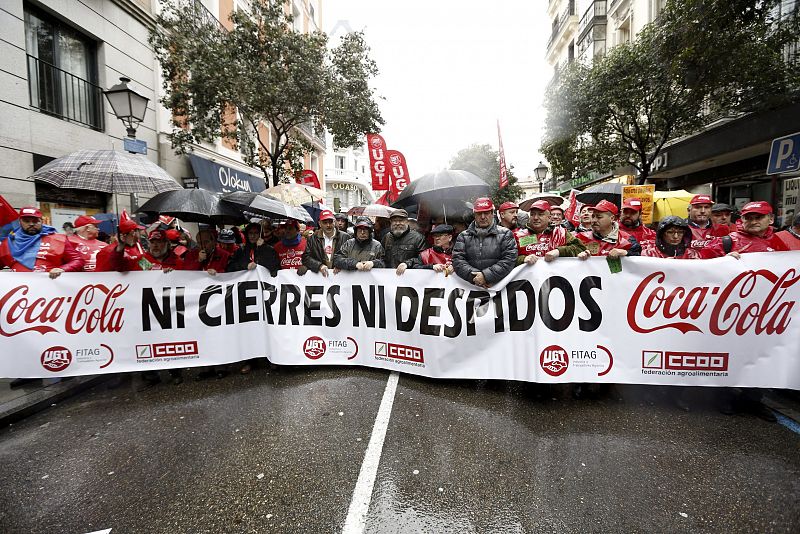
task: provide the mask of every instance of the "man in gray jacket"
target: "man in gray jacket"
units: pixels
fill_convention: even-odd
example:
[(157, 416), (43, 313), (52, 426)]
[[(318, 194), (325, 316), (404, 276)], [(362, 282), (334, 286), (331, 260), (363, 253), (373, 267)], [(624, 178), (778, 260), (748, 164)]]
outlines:
[(517, 248), (513, 233), (509, 230), (496, 224), (494, 216), (494, 206), (490, 198), (476, 198), (473, 210), (475, 219), (466, 230), (458, 235), (453, 253), (452, 262), (456, 274), (465, 280), (481, 287), (488, 288), (500, 281), (513, 270), (517, 256)]
[(334, 252), (334, 268), (341, 270), (349, 270), (368, 271), (374, 268), (384, 268), (383, 258), (384, 254), (383, 248), (379, 242), (372, 238), (373, 222), (367, 217), (362, 216), (357, 219), (355, 225), (355, 238), (345, 242), (340, 249)]

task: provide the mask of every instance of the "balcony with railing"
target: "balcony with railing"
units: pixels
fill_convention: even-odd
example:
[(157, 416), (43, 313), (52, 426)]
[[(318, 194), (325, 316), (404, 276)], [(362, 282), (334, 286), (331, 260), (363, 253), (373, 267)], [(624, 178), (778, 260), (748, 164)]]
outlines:
[(547, 50), (549, 54), (557, 41), (558, 42), (566, 27), (568, 27), (570, 23), (576, 23), (575, 0), (569, 0), (567, 7), (564, 10), (553, 23), (552, 28), (552, 32), (547, 44)]
[(102, 132), (104, 126), (103, 88), (31, 55), (27, 55), (27, 59), (30, 105), (41, 112), (55, 116), (63, 120), (74, 122)]
[(192, 15), (194, 19), (198, 24), (199, 27), (208, 27), (215, 28), (219, 31), (227, 31), (226, 29), (219, 19), (203, 4), (201, 0), (187, 0), (191, 9)]
[(606, 0), (595, 0), (592, 4), (582, 16), (578, 24), (577, 35), (577, 41), (581, 40), (591, 28), (597, 25), (603, 25), (605, 26), (607, 18), (607, 4)]
[(307, 122), (302, 124), (297, 127), (308, 139), (319, 144), (324, 148), (326, 144), (325, 133), (317, 134), (314, 130), (313, 125), (309, 122)]

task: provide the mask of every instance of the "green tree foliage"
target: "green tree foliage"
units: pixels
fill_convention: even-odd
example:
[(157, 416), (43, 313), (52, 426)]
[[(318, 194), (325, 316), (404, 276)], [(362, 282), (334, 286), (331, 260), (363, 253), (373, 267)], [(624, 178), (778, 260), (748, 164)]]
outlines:
[(233, 29), (226, 31), (214, 20), (203, 17), (193, 1), (165, 0), (150, 40), (162, 67), (166, 95), (161, 102), (173, 112), (172, 143), (179, 153), (187, 151), (192, 144), (223, 138), (235, 140), (249, 164), (261, 168), (268, 183), (275, 185), (300, 166), (298, 157), (314, 149), (298, 128), (320, 135), (326, 128), (340, 147), (359, 145), (365, 133), (379, 131), (383, 120), (368, 81), (378, 73), (377, 65), (369, 58), (369, 49), (360, 33), (347, 34), (335, 48), (329, 49), (327, 36), (323, 32), (301, 33), (292, 30), (292, 18), (284, 12), (283, 3), (275, 1), (253, 2), (251, 12), (236, 10), (229, 18)]
[(488, 183), (491, 187), (490, 194), (496, 207), (506, 201), (518, 201), (524, 192), (517, 184), (518, 180), (514, 175), (512, 165), (508, 165), (507, 172), (509, 183), (505, 188), (499, 189), (499, 174), (500, 170), (499, 157), (499, 152), (492, 149), (487, 143), (482, 145), (474, 144), (457, 152), (450, 163), (450, 168), (456, 170), (463, 170), (473, 173)]
[(800, 77), (798, 57), (790, 57), (787, 46), (798, 39), (798, 12), (780, 15), (780, 0), (670, 0), (656, 22), (645, 27), (634, 42), (617, 46), (591, 66), (572, 64), (546, 95), (547, 118), (545, 140), (541, 148), (556, 175), (571, 178), (592, 171), (605, 171), (628, 164), (636, 169), (642, 184), (649, 175), (653, 164), (667, 141), (692, 132), (722, 116), (732, 116), (797, 100)]

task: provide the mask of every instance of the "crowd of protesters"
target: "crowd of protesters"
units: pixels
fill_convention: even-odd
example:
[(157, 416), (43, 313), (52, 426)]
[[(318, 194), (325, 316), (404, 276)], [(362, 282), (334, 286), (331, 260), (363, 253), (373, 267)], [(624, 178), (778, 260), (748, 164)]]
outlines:
[[(66, 271), (206, 271), (209, 275), (253, 269), (260, 265), (274, 276), (279, 270), (292, 269), (302, 276), (309, 271), (326, 277), (341, 271), (366, 271), (388, 267), (401, 276), (407, 269), (426, 269), (446, 276), (454, 274), (479, 287), (489, 288), (507, 276), (515, 266), (572, 257), (584, 260), (592, 256), (622, 257), (635, 256), (681, 259), (705, 259), (728, 255), (739, 259), (743, 253), (800, 250), (800, 214), (784, 231), (775, 231), (772, 205), (761, 200), (743, 205), (738, 221), (732, 222), (733, 209), (726, 204), (715, 204), (709, 195), (694, 195), (685, 218), (666, 216), (652, 230), (641, 222), (642, 201), (628, 198), (620, 207), (606, 199), (581, 208), (574, 224), (566, 219), (564, 209), (542, 200), (534, 201), (526, 214), (510, 201), (496, 208), (490, 198), (475, 199), (471, 220), (452, 223), (433, 219), (423, 232), (405, 210), (395, 210), (387, 220), (359, 216), (351, 226), (347, 216), (323, 209), (318, 218), (318, 228), (312, 229), (293, 219), (275, 225), (269, 218), (248, 224), (243, 230), (202, 228), (193, 239), (187, 232), (158, 222), (148, 229), (123, 215), (116, 236), (99, 236), (100, 221), (82, 214), (60, 235), (53, 227), (44, 225), (41, 211), (35, 207), (21, 208), (16, 226), (0, 244), (0, 268), (6, 271), (49, 273), (51, 279)], [(758, 401), (760, 390), (749, 390), (723, 404), (722, 411), (731, 414), (747, 404), (765, 419), (775, 419)], [(201, 371), (198, 378), (223, 377), (228, 373), (223, 366)], [(144, 380), (152, 384), (160, 381), (156, 372), (143, 373)], [(183, 381), (181, 369), (169, 371), (175, 384)], [(249, 373), (252, 362), (244, 362), (239, 371)]]

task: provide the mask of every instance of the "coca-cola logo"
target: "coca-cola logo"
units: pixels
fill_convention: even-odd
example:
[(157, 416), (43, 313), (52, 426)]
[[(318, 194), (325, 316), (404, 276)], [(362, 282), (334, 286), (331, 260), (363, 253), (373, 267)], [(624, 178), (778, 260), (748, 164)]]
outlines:
[(41, 365), (47, 370), (53, 372), (58, 372), (67, 368), (72, 361), (72, 356), (71, 352), (68, 348), (61, 346), (56, 346), (46, 349), (41, 356)]
[(786, 298), (787, 290), (800, 280), (800, 275), (792, 268), (780, 275), (767, 270), (747, 271), (739, 274), (725, 286), (696, 286), (687, 288), (677, 284), (670, 292), (665, 286), (666, 276), (664, 272), (656, 272), (644, 278), (632, 295), (627, 308), (627, 322), (635, 332), (646, 333), (673, 328), (683, 333), (693, 332), (708, 333), (718, 336), (733, 333), (740, 336), (750, 332), (760, 335), (782, 334), (789, 325), (796, 301)]
[(53, 332), (63, 332), (69, 334), (100, 332), (104, 333), (119, 332), (124, 324), (124, 308), (117, 306), (117, 299), (125, 293), (128, 287), (118, 284), (110, 288), (102, 284), (94, 284), (81, 287), (74, 296), (40, 297), (29, 296), (30, 286), (24, 285), (15, 287), (0, 298), (0, 335), (10, 337), (29, 332), (37, 332), (43, 335)]

